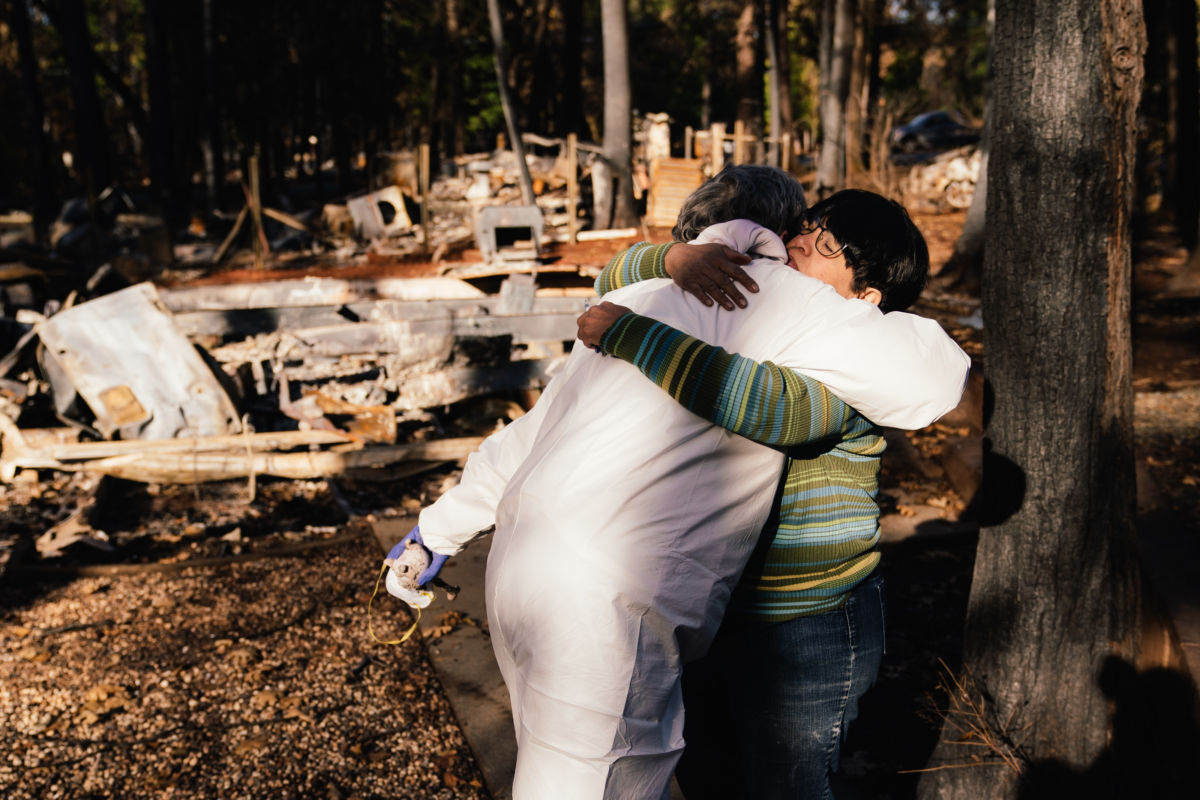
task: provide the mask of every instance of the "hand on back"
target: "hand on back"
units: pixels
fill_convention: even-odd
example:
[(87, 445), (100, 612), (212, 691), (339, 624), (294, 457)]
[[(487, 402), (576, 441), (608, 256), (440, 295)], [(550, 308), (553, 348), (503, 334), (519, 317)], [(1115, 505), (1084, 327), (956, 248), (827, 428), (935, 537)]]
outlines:
[(600, 342), (606, 332), (620, 317), (632, 310), (626, 307), (605, 301), (588, 309), (577, 319), (578, 327), (578, 337), (585, 345), (600, 352)]
[(758, 292), (758, 286), (742, 267), (752, 261), (751, 257), (718, 243), (695, 245), (680, 245), (671, 247), (667, 252), (664, 261), (664, 267), (667, 273), (678, 286), (697, 297), (705, 306), (712, 306), (714, 302), (728, 310), (746, 306), (746, 300), (738, 286), (739, 282), (748, 292)]

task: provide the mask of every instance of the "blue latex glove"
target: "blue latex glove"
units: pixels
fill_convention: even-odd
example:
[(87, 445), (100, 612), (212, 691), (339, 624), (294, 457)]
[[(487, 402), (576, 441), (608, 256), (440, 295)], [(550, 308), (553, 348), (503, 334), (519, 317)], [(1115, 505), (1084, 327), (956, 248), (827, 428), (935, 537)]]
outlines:
[[(431, 551), (426, 547), (430, 555), (430, 564), (418, 577), (417, 583), (418, 587), (423, 586), (438, 575), (448, 556)], [(402, 554), (409, 541), (414, 541), (425, 547), (418, 525), (415, 527), (397, 544), (387, 553), (387, 558), (396, 559)]]

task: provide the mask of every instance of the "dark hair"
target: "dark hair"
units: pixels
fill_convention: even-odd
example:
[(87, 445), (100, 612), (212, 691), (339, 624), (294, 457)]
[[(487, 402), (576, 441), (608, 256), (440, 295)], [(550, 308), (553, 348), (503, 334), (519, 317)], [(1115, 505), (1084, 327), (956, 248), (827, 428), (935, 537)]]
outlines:
[(782, 236), (797, 230), (806, 208), (803, 188), (793, 176), (779, 168), (757, 165), (730, 165), (699, 187), (684, 201), (671, 235), (677, 241), (690, 241), (709, 225), (737, 219), (748, 219)]
[(814, 205), (809, 212), (809, 219), (819, 223), (831, 233), (843, 247), (843, 253), (854, 274), (853, 290), (858, 293), (868, 287), (878, 289), (882, 296), (880, 307), (882, 311), (903, 310), (912, 305), (925, 287), (929, 273), (929, 257), (926, 242), (901, 204), (870, 191), (848, 189), (836, 193)]

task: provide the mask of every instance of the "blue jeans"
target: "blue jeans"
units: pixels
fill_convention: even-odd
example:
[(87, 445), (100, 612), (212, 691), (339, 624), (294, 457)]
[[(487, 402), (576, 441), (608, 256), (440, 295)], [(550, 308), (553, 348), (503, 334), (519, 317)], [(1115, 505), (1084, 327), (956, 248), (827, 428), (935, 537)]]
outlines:
[(707, 656), (683, 668), (686, 747), (675, 774), (687, 800), (745, 798), (749, 800), (825, 800), (833, 797), (829, 778), (837, 769), (840, 746), (850, 723), (857, 717), (859, 698), (875, 683), (883, 653), (886, 617), (882, 578), (876, 574), (859, 585), (840, 609), (779, 623), (727, 619)]

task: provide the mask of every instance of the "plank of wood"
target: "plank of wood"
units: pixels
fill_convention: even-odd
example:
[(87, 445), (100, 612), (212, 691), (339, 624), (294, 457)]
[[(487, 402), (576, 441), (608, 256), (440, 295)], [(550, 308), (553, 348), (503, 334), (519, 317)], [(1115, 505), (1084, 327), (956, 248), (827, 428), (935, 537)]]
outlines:
[(346, 452), (251, 453), (241, 452), (182, 453), (162, 452), (124, 455), (78, 463), (72, 469), (148, 483), (196, 483), (248, 478), (253, 475), (269, 475), (290, 479), (311, 479), (341, 475), (353, 470), (381, 467), (407, 461), (449, 461), (464, 458), (477, 448), (485, 437), (466, 437), (387, 446), (365, 448)]

